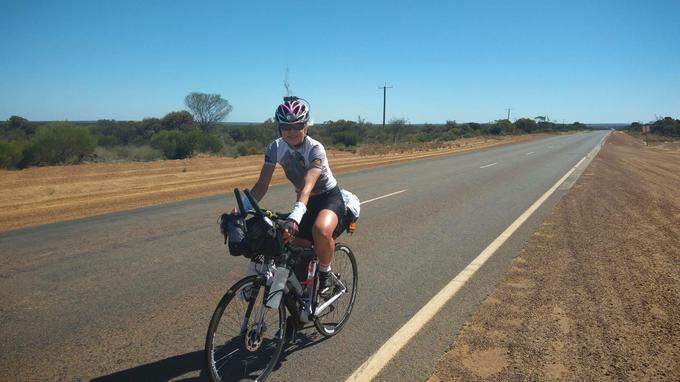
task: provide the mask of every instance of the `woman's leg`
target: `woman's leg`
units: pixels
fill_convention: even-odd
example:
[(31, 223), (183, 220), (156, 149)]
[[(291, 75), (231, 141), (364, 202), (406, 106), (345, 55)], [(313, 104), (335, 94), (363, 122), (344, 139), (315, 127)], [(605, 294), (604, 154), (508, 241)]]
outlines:
[(312, 229), (312, 233), (314, 242), (314, 251), (319, 260), (320, 270), (327, 270), (331, 263), (335, 245), (333, 237), (333, 233), (338, 223), (338, 217), (331, 209), (323, 209), (318, 214)]

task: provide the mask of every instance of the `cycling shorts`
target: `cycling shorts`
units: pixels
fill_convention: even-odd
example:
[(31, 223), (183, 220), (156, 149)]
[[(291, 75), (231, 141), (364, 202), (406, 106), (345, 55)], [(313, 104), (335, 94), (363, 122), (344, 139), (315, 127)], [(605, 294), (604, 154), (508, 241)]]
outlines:
[(329, 191), (316, 195), (310, 196), (307, 206), (307, 210), (302, 219), (298, 228), (298, 232), (297, 237), (311, 241), (313, 241), (312, 228), (317, 217), (320, 211), (324, 209), (328, 209), (334, 212), (338, 218), (339, 223), (345, 214), (345, 206), (340, 189), (337, 185)]

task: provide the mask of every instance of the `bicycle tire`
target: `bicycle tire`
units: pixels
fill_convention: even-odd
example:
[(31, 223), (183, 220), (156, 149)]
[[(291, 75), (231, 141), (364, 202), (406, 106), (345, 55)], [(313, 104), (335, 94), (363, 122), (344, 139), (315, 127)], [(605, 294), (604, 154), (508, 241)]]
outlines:
[(331, 337), (337, 334), (343, 328), (352, 312), (352, 309), (356, 299), (358, 283), (358, 270), (356, 260), (354, 255), (350, 248), (346, 245), (341, 243), (336, 243), (330, 271), (339, 276), (341, 281), (346, 285), (347, 289), (346, 296), (342, 296), (332, 304), (330, 308), (323, 312), (318, 316), (314, 318), (314, 324), (318, 332), (325, 337)]
[[(206, 338), (205, 349), (205, 366), (212, 381), (263, 381), (277, 363), (283, 348), (286, 329), (286, 314), (284, 304), (279, 305), (277, 314), (272, 314), (275, 309), (265, 309), (265, 328), (263, 334), (270, 336), (261, 339), (261, 343), (256, 349), (247, 349), (246, 344), (246, 337), (259, 339), (251, 329), (260, 306), (264, 304), (267, 289), (264, 285), (265, 281), (262, 276), (249, 276), (239, 281), (230, 288), (217, 305), (210, 322)], [(252, 299), (245, 299), (241, 291), (247, 290), (248, 286), (254, 290)], [(250, 311), (245, 334), (242, 328), (249, 305)], [(251, 348), (257, 341), (250, 341)]]

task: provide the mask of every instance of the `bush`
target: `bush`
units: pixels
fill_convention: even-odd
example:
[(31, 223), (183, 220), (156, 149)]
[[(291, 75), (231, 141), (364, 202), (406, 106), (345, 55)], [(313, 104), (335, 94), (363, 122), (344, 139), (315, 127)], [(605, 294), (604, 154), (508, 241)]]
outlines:
[(204, 152), (215, 153), (219, 153), (222, 149), (224, 145), (222, 141), (216, 136), (211, 134), (201, 134), (199, 140), (199, 151)]
[(151, 146), (161, 151), (166, 159), (183, 159), (191, 156), (198, 146), (197, 141), (191, 133), (185, 133), (174, 130), (172, 131), (162, 131), (156, 134), (155, 133), (151, 139)]
[(680, 136), (680, 120), (675, 120), (670, 117), (666, 117), (658, 120), (651, 125), (651, 132), (657, 134), (668, 136)]
[(112, 147), (116, 146), (120, 144), (120, 141), (118, 137), (110, 135), (105, 135), (97, 138), (97, 143), (99, 146), (106, 147)]
[(236, 149), (236, 153), (235, 157), (238, 156), (255, 155), (263, 153), (263, 149), (256, 141), (248, 141), (246, 142), (237, 144)]
[(39, 128), (33, 139), (31, 147), (25, 152), (31, 155), (25, 155), (26, 159), (30, 159), (27, 165), (34, 164), (56, 164), (77, 163), (93, 153), (96, 143), (94, 138), (85, 127), (77, 126), (67, 123), (58, 122)]
[(156, 133), (151, 139), (151, 146), (161, 151), (167, 159), (183, 159), (191, 156), (196, 152), (204, 152), (217, 153), (221, 151), (224, 145), (222, 141), (214, 135), (205, 133), (197, 129), (186, 132), (175, 130)]
[(123, 146), (116, 146), (108, 148), (102, 147), (97, 147), (94, 152), (94, 155), (97, 161), (103, 162), (124, 161), (151, 161), (161, 159), (165, 158), (164, 157), (162, 152), (147, 145), (137, 146), (125, 145)]
[(4, 168), (9, 169), (15, 168), (21, 160), (23, 156), (21, 150), (16, 143), (4, 141), (0, 141), (0, 167)]

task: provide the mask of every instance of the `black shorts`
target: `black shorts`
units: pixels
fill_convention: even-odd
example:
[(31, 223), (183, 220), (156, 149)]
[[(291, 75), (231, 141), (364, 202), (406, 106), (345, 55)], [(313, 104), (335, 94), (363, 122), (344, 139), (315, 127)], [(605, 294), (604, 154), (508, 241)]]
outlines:
[(307, 210), (302, 219), (298, 228), (298, 232), (297, 237), (311, 241), (313, 241), (312, 230), (315, 221), (320, 211), (324, 209), (328, 209), (334, 212), (338, 218), (338, 222), (340, 222), (345, 213), (345, 207), (341, 192), (338, 186), (322, 194), (310, 196), (307, 206)]

